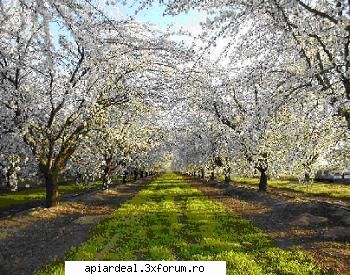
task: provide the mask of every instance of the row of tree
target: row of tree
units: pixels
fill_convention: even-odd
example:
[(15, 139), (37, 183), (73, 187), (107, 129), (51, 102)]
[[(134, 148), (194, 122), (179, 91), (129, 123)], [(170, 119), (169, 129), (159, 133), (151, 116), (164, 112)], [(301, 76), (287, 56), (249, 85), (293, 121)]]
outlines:
[(291, 175), (307, 181), (313, 178), (318, 169), (349, 169), (350, 165), (349, 135), (350, 123), (350, 84), (349, 80), (350, 20), (349, 3), (345, 1), (262, 0), (242, 1), (170, 1), (161, 1), (166, 6), (166, 13), (176, 15), (196, 8), (209, 16), (202, 26), (203, 31), (198, 38), (204, 46), (201, 50), (205, 53), (218, 51), (216, 45), (221, 44), (221, 50), (216, 67), (209, 63), (202, 66), (201, 86), (195, 99), (196, 110), (186, 130), (178, 134), (184, 141), (178, 144), (175, 168), (181, 170), (202, 175), (204, 168), (213, 177), (215, 170), (225, 174), (227, 181), (231, 173), (242, 175), (260, 174), (259, 190), (266, 190), (268, 176)]
[(115, 173), (142, 172), (157, 167), (162, 154), (155, 153), (163, 138), (162, 130), (155, 122), (156, 110), (161, 110), (169, 98), (174, 96), (168, 92), (170, 88), (175, 91), (180, 84), (185, 62), (189, 57), (189, 51), (182, 49), (146, 25), (130, 20), (116, 20), (110, 17), (96, 4), (88, 0), (58, 1), (52, 0), (0, 1), (0, 132), (1, 168), (2, 180), (16, 191), (19, 174), (22, 178), (43, 179), (46, 186), (46, 202), (48, 207), (56, 205), (58, 201), (58, 183), (61, 175), (80, 177), (102, 178), (104, 186), (107, 187)]
[[(228, 182), (232, 173), (240, 175), (260, 174), (260, 190), (266, 190), (268, 176), (293, 175), (308, 181), (324, 166), (344, 169), (350, 166), (349, 159), (350, 97), (349, 50), (350, 40), (349, 5), (344, 1), (261, 0), (241, 1), (161, 1), (159, 5), (165, 5), (167, 13), (174, 15), (193, 9), (200, 9), (209, 17), (202, 25), (202, 31), (192, 47), (176, 43), (150, 26), (133, 20), (117, 20), (109, 16), (95, 3), (89, 0), (28, 0), (0, 1), (0, 160), (2, 181), (16, 189), (18, 178), (43, 179), (47, 189), (47, 207), (56, 205), (58, 200), (58, 183), (61, 176), (72, 176), (81, 180), (101, 178), (106, 188), (116, 173), (137, 175), (151, 170), (170, 168), (203, 176), (209, 172), (212, 179), (217, 172), (223, 173)], [(215, 63), (208, 53), (217, 51), (217, 44), (225, 45)], [(142, 8), (151, 5), (153, 1), (144, 1)]]

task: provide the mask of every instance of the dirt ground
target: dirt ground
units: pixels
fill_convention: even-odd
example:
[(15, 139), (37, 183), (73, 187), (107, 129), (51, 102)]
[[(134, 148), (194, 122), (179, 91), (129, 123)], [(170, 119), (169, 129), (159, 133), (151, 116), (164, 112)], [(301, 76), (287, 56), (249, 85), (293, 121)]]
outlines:
[(124, 202), (134, 196), (150, 179), (145, 180), (114, 187), (107, 191), (96, 191), (88, 193), (61, 203), (56, 207), (48, 209), (39, 207), (23, 211), (10, 217), (0, 219), (0, 274), (4, 275), (31, 274), (35, 271), (57, 259), (63, 258), (66, 251), (87, 239), (90, 228), (92, 227), (110, 214)]
[(216, 182), (209, 182), (192, 179), (188, 179), (192, 186), (197, 188), (210, 198), (223, 204), (229, 209), (231, 209), (236, 213), (250, 220), (256, 225), (267, 232), (279, 247), (286, 249), (290, 249), (297, 248), (303, 250), (314, 258), (316, 262), (326, 270), (328, 274), (350, 274), (350, 208), (345, 205), (333, 205), (326, 201), (321, 201), (302, 196), (272, 192), (274, 194), (257, 192), (257, 190), (236, 185), (230, 186)]

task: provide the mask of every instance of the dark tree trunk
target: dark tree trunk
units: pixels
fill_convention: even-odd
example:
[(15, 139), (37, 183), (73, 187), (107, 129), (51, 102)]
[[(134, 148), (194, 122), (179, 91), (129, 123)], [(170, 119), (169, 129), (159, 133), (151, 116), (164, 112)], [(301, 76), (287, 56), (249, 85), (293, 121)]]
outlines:
[(104, 170), (104, 172), (102, 180), (102, 189), (108, 189), (111, 182), (111, 177), (113, 169), (112, 170), (112, 165), (106, 165), (103, 170)]
[(138, 180), (137, 179), (138, 174), (136, 170), (135, 169), (133, 173), (134, 177), (134, 181)]
[(145, 177), (148, 177), (148, 172), (145, 172)]
[(201, 172), (201, 178), (203, 179), (205, 175), (205, 172), (203, 168), (202, 168), (200, 172)]
[(226, 167), (224, 171), (225, 173), (225, 183), (229, 184), (231, 180), (231, 167), (227, 167), (227, 169)]
[(310, 179), (310, 174), (307, 172), (305, 172), (304, 177), (305, 182), (310, 182), (311, 178)]
[[(39, 162), (39, 171), (44, 178), (45, 179), (46, 191), (46, 195), (45, 206), (48, 208), (52, 207), (57, 206), (59, 201), (58, 186), (58, 176), (60, 171), (59, 167), (63, 167), (61, 165), (54, 167), (49, 167), (47, 164), (47, 160), (43, 159), (42, 158)], [(53, 164), (53, 159), (49, 163)]]
[(268, 170), (264, 169), (259, 169), (260, 174), (259, 187), (259, 191), (262, 192), (266, 192), (267, 190), (267, 176), (266, 171)]
[(102, 183), (102, 189), (108, 189), (109, 187), (109, 176), (105, 174), (104, 176), (103, 174)]
[(212, 171), (210, 176), (210, 180), (213, 180), (211, 181), (215, 180), (215, 175), (214, 171)]
[(58, 172), (56, 171), (54, 172), (50, 171), (52, 172), (48, 172), (45, 178), (46, 184), (46, 207), (48, 208), (53, 207), (58, 205), (59, 198), (58, 191)]
[(124, 183), (126, 183), (127, 173), (126, 171), (124, 174), (123, 172), (122, 181)]
[(142, 171), (140, 171), (140, 178), (143, 178), (144, 176), (144, 172)]
[(9, 173), (7, 173), (5, 177), (6, 185), (6, 186), (9, 190), (11, 187), (9, 177)]

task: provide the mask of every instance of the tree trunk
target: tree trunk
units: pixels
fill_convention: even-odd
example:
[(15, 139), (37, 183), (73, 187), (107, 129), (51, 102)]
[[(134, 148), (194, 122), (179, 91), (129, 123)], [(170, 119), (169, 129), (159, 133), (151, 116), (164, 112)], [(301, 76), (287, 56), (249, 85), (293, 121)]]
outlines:
[(109, 188), (109, 185), (110, 181), (108, 175), (104, 174), (102, 180), (102, 189), (104, 190)]
[(133, 178), (135, 182), (137, 179), (137, 174), (138, 176), (137, 170), (134, 170), (133, 175), (135, 176)]
[(205, 173), (204, 169), (202, 168), (200, 172), (201, 172), (201, 178), (204, 179)]
[(267, 190), (267, 178), (266, 171), (268, 170), (264, 169), (259, 169), (260, 174), (259, 189), (260, 192), (266, 192)]
[(210, 180), (214, 181), (215, 180), (215, 176), (214, 171), (212, 171), (210, 176)]
[(12, 191), (17, 191), (18, 189), (18, 179), (17, 174), (15, 168), (9, 168), (9, 169), (6, 175), (7, 185), (8, 188)]
[(308, 172), (305, 172), (304, 177), (305, 182), (308, 182), (306, 183), (310, 182), (310, 178), (311, 180), (310, 175)]
[(229, 184), (231, 180), (231, 167), (227, 167), (227, 169), (226, 167), (224, 171), (225, 173), (225, 183)]
[(111, 182), (111, 180), (112, 170), (113, 170), (111, 165), (106, 165), (103, 170), (104, 170), (104, 172), (102, 180), (102, 189), (108, 189)]
[(6, 187), (9, 189), (11, 188), (11, 186), (9, 178), (9, 173), (6, 173), (5, 176)]
[(122, 182), (125, 183), (126, 183), (127, 172), (125, 172), (123, 173)]
[(58, 205), (58, 197), (59, 199), (58, 192), (58, 171), (52, 171), (48, 173), (47, 174), (45, 178), (46, 184), (46, 207), (48, 208), (53, 207)]
[(142, 171), (140, 171), (140, 178), (143, 178), (144, 176), (144, 172)]

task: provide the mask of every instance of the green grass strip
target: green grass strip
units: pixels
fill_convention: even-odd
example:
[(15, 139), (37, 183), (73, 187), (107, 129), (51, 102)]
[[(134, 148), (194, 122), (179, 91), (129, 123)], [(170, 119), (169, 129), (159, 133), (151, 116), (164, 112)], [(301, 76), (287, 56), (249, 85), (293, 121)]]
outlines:
[[(35, 187), (27, 190), (17, 191), (5, 194), (0, 194), (0, 211), (2, 207), (3, 208), (16, 205), (20, 205), (31, 202), (37, 200), (44, 200), (46, 195), (46, 191), (45, 187)], [(92, 186), (79, 185), (75, 183), (65, 185), (59, 185), (59, 195), (61, 196), (67, 194), (72, 194), (81, 192), (86, 190), (90, 188), (98, 188), (102, 183), (91, 185)]]
[[(330, 198), (339, 199), (350, 200), (350, 189), (349, 185), (343, 185), (339, 183), (328, 183), (314, 182), (310, 184), (306, 184), (300, 183), (295, 180), (280, 180), (276, 179), (274, 180), (269, 180), (267, 185), (275, 188), (287, 190), (305, 194), (326, 197)], [(234, 182), (243, 184), (247, 184), (255, 186), (259, 184), (259, 179), (255, 178), (244, 178), (234, 177), (233, 180)], [(219, 179), (223, 180), (223, 176)]]
[[(18, 205), (22, 205), (33, 201), (40, 200), (44, 200), (46, 195), (46, 189), (43, 185), (39, 187), (33, 187), (26, 190), (16, 191), (4, 194), (0, 194), (0, 212), (2, 208)], [(61, 185), (60, 184), (58, 188), (59, 194), (61, 196), (68, 194), (73, 194), (82, 192), (91, 189), (98, 189), (102, 187), (102, 182), (98, 181), (88, 185), (80, 184), (73, 182), (67, 184)], [(122, 178), (118, 178), (113, 180), (113, 185), (122, 183)]]
[[(220, 204), (212, 201), (206, 197), (198, 190), (185, 183), (181, 176), (174, 174), (165, 174), (156, 179), (131, 200), (113, 213), (112, 217), (95, 226), (91, 233), (90, 238), (78, 247), (67, 253), (66, 260), (205, 260), (222, 260), (227, 261), (227, 274), (322, 274), (321, 270), (313, 264), (310, 258), (298, 251), (285, 251), (276, 247), (264, 232), (256, 227), (250, 222), (237, 216)], [(44, 268), (39, 274), (64, 274), (64, 262), (60, 261)]]

